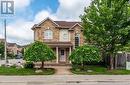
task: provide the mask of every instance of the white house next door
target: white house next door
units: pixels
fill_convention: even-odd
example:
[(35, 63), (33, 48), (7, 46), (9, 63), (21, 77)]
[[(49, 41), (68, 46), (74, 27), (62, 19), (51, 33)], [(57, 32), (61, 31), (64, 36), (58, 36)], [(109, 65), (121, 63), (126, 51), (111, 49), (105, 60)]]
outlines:
[(65, 62), (66, 60), (66, 56), (65, 51), (66, 50), (62, 49), (60, 51), (60, 62)]

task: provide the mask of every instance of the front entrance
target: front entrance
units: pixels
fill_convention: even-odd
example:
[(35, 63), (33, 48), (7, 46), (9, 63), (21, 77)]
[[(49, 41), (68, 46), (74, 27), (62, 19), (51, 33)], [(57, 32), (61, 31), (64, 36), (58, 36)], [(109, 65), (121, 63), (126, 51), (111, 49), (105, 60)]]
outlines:
[(66, 62), (66, 53), (65, 49), (61, 49), (60, 52), (60, 62)]

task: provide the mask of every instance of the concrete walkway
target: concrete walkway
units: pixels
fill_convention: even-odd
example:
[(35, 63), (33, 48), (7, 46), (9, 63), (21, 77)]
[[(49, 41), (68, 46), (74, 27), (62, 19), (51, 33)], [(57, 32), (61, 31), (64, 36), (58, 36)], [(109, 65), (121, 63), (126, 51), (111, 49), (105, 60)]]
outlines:
[(72, 75), (72, 73), (70, 71), (71, 66), (46, 66), (49, 68), (55, 68), (56, 70), (55, 76), (56, 75)]

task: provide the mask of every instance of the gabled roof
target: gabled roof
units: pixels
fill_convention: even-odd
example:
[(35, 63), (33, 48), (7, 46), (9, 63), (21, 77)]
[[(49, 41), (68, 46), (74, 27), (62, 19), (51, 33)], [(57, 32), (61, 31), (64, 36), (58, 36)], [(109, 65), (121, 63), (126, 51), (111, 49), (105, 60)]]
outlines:
[(8, 47), (12, 47), (16, 45), (17, 47), (17, 44), (15, 43), (7, 43)]
[(49, 18), (44, 19), (43, 21), (38, 24), (35, 24), (32, 28), (32, 29), (40, 27), (41, 24), (45, 22), (45, 21), (49, 19), (50, 20), (58, 27), (61, 28), (65, 28), (70, 29), (76, 26), (76, 25), (80, 25), (78, 26), (82, 27), (81, 24), (81, 22), (69, 21), (54, 21), (48, 17)]
[(77, 23), (70, 28), (71, 29), (78, 25), (79, 26), (82, 28), (82, 27), (81, 23)]
[(70, 28), (74, 26), (76, 24), (81, 24), (81, 22), (76, 22), (64, 21), (53, 21), (56, 22), (59, 26), (65, 28), (63, 27), (67, 28)]
[(51, 20), (55, 25), (60, 26), (58, 24), (53, 21), (53, 20), (48, 17), (42, 21), (38, 24), (37, 25), (39, 26), (47, 20)]

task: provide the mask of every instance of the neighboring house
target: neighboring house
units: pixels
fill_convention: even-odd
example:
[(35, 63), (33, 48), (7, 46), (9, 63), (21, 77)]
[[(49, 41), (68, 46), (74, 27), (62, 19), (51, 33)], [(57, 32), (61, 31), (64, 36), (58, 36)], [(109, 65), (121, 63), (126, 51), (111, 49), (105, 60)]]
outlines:
[[(17, 55), (19, 52), (20, 54), (22, 50), (22, 46), (18, 45), (15, 43), (8, 43), (7, 41), (7, 51), (10, 53), (14, 53), (12, 54)], [(3, 42), (4, 44), (5, 40), (6, 39), (0, 39), (0, 43)]]
[(12, 54), (17, 55), (18, 51), (18, 48), (16, 43), (7, 43), (7, 49), (9, 53), (14, 53)]
[(21, 53), (23, 48), (23, 46), (17, 45), (18, 51), (19, 52)]
[(3, 42), (4, 44), (5, 40), (6, 39), (0, 39), (0, 43)]
[(34, 32), (34, 40), (37, 41), (41, 41), (45, 43), (53, 49), (53, 50), (56, 54), (56, 61), (54, 62), (59, 63), (69, 63), (70, 61), (69, 62), (68, 58), (71, 53), (74, 48), (75, 50), (75, 47), (80, 46), (84, 44), (84, 39), (82, 29), (81, 22), (76, 22), (60, 21), (53, 21), (52, 19), (48, 18), (46, 18), (46, 19), (41, 22), (42, 23), (36, 24), (32, 27), (32, 29)]
[(23, 47), (19, 45), (18, 45), (15, 43), (7, 43), (7, 49), (9, 52), (10, 53), (14, 53), (12, 54), (17, 55), (22, 52)]

